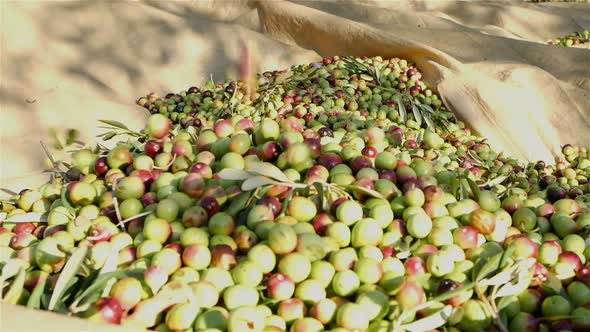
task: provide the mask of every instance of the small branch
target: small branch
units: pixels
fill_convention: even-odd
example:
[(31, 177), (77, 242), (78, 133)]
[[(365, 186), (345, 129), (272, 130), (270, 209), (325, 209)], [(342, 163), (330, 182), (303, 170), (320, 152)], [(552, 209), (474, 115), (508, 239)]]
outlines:
[(119, 222), (117, 225), (124, 229), (124, 227), (123, 226), (130, 221), (134, 220), (134, 219), (142, 217), (150, 214), (154, 212), (152, 211), (147, 211), (128, 218)]
[(125, 230), (123, 225), (122, 222), (122, 218), (120, 214), (118, 200), (116, 196), (116, 186), (117, 182), (116, 178), (113, 182), (112, 189), (112, 194), (113, 206), (114, 204), (117, 220), (119, 221), (118, 225), (120, 225), (121, 229)]
[(42, 141), (40, 141), (40, 143), (47, 157), (48, 157), (54, 168), (55, 169), (57, 169), (59, 165), (55, 160), (49, 150), (45, 143)]

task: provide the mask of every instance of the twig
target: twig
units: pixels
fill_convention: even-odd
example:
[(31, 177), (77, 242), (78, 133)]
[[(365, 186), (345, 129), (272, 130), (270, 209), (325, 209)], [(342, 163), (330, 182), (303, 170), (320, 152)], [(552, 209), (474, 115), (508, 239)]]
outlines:
[(124, 227), (122, 223), (122, 218), (120, 214), (118, 200), (116, 196), (116, 186), (117, 182), (116, 178), (113, 182), (112, 189), (112, 194), (113, 206), (114, 204), (117, 220), (119, 221), (118, 225), (124, 230)]
[(59, 165), (58, 164), (55, 160), (44, 142), (41, 139), (40, 143), (45, 153), (49, 159), (55, 169), (57, 169)]

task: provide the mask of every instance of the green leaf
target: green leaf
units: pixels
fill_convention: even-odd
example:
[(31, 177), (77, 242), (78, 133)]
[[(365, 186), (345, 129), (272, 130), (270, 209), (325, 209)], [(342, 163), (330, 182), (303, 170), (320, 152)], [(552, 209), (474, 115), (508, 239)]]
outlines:
[(243, 192), (241, 193), (236, 197), (232, 199), (230, 205), (226, 211), (228, 214), (234, 217), (247, 206), (247, 203), (253, 194), (252, 190), (251, 191)]
[(508, 265), (509, 260), (516, 249), (517, 248), (513, 245), (511, 245), (507, 247), (502, 256), (499, 267), (501, 269)]
[(91, 285), (84, 290), (75, 300), (70, 307), (74, 310), (85, 305), (84, 300), (90, 295), (100, 293), (101, 290), (107, 283), (111, 278), (121, 278), (125, 276), (126, 272), (122, 270), (112, 272), (108, 273), (98, 276)]
[(108, 133), (103, 134), (101, 138), (105, 141), (107, 141), (113, 138), (118, 134), (114, 132), (108, 132)]
[(490, 180), (483, 184), (479, 185), (479, 187), (486, 187), (486, 186), (491, 188), (502, 183), (503, 182), (510, 176), (510, 173), (507, 174), (498, 176), (493, 179)]
[(26, 275), (26, 269), (23, 267), (21, 267), (18, 272), (15, 279), (12, 282), (10, 287), (5, 295), (2, 299), (15, 304), (18, 299), (19, 295), (24, 288), (25, 279)]
[(406, 123), (408, 118), (407, 112), (404, 105), (400, 95), (398, 93), (395, 98), (395, 102), (396, 102), (398, 106), (398, 110), (400, 114), (400, 117), (403, 123)]
[(252, 177), (252, 175), (245, 171), (241, 169), (233, 168), (228, 168), (221, 170), (218, 174), (218, 175), (221, 179), (228, 180), (235, 180), (240, 181), (245, 180), (251, 177)]
[(242, 183), (241, 190), (244, 191), (249, 191), (263, 186), (275, 184), (278, 184), (278, 182), (263, 176), (255, 176), (246, 180)]
[(419, 319), (411, 323), (403, 325), (402, 326), (403, 329), (411, 332), (424, 332), (433, 330), (443, 325), (447, 322), (451, 315), (453, 308), (451, 305), (447, 305), (441, 310), (435, 313), (424, 318)]
[(497, 286), (504, 285), (508, 283), (512, 280), (513, 280), (517, 271), (518, 267), (517, 265), (514, 265), (509, 268), (499, 273), (488, 279), (486, 279), (480, 280), (480, 285), (485, 286), (490, 286), (488, 285)]
[(115, 247), (113, 247), (99, 273), (99, 275), (101, 275), (109, 273), (115, 271), (117, 268), (119, 250)]
[(41, 309), (41, 298), (44, 293), (47, 282), (49, 275), (46, 271), (41, 271), (39, 277), (38, 282), (30, 296), (27, 302), (27, 307), (33, 309)]
[(429, 114), (423, 114), (423, 117), (425, 122), (427, 126), (431, 131), (436, 132), (437, 129), (434, 122)]
[(421, 126), (422, 122), (422, 116), (417, 106), (413, 103), (412, 102), (411, 108), (412, 106), (412, 111), (415, 119), (418, 124), (418, 126)]
[(47, 222), (47, 213), (40, 213), (30, 212), (28, 213), (20, 214), (12, 216), (9, 218), (3, 220), (3, 222), (10, 223), (17, 223), (36, 222), (40, 222), (44, 223)]
[(503, 251), (489, 258), (483, 259), (478, 259), (473, 269), (473, 273), (472, 279), (479, 281), (485, 278), (494, 273), (498, 270), (500, 266), (500, 262), (503, 256)]
[(508, 296), (500, 298), (497, 304), (497, 310), (500, 311), (501, 311), (507, 307), (513, 302), (517, 301), (519, 300), (515, 297), (517, 296)]
[(290, 190), (290, 191), (287, 197), (284, 201), (282, 205), (282, 208), (280, 214), (281, 216), (285, 215), (287, 209), (289, 204), (294, 196), (295, 190)]
[(71, 205), (68, 200), (67, 195), (67, 186), (63, 186), (62, 190), (61, 191), (61, 202), (64, 207), (69, 211), (71, 215), (75, 216), (75, 210)]
[(365, 194), (372, 196), (372, 197), (384, 199), (383, 195), (382, 195), (378, 192), (374, 190), (359, 186), (355, 185), (348, 185), (347, 188), (351, 190), (357, 190)]
[(61, 299), (65, 289), (69, 285), (71, 280), (75, 277), (79, 270), (88, 252), (88, 247), (86, 246), (77, 248), (72, 255), (67, 261), (64, 267), (61, 272), (53, 292), (49, 303), (48, 310), (53, 311), (56, 305)]
[(514, 295), (517, 295), (523, 292), (530, 285), (533, 276), (534, 270), (530, 269), (523, 269), (518, 273), (518, 280), (516, 284), (508, 283), (499, 288), (499, 289), (495, 295), (497, 298)]
[(435, 114), (435, 112), (430, 105), (426, 104), (421, 104), (423, 103), (419, 104), (419, 107), (423, 109), (424, 111), (429, 113), (431, 114)]
[[(24, 260), (17, 258), (11, 258), (4, 262), (0, 276), (0, 285), (3, 285), (5, 281), (17, 275), (21, 268), (27, 268), (27, 264)], [(1, 290), (0, 293), (1, 295)]]
[(562, 293), (564, 289), (560, 280), (554, 273), (550, 272), (546, 275), (546, 279), (544, 283), (543, 283), (539, 286), (542, 290), (545, 293), (549, 295), (554, 295)]
[(291, 183), (288, 177), (277, 167), (271, 163), (265, 162), (248, 162), (246, 165), (246, 171), (257, 174), (263, 176), (269, 177), (279, 181), (287, 183)]
[(327, 211), (329, 209), (328, 204), (326, 197), (326, 192), (325, 194), (323, 186), (321, 183), (317, 182), (316, 181), (313, 185), (317, 191), (320, 198), (320, 205), (324, 211)]
[(478, 201), (480, 194), (480, 190), (477, 184), (472, 180), (468, 178), (466, 179), (470, 188), (474, 195), (476, 201), (477, 199)]
[(120, 129), (129, 130), (129, 128), (121, 122), (113, 120), (98, 120), (99, 122), (104, 123), (109, 125)]

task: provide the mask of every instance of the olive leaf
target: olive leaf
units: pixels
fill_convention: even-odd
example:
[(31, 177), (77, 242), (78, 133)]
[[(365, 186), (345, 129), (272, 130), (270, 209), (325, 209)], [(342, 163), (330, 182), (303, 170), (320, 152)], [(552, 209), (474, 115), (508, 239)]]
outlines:
[(480, 280), (480, 285), (483, 286), (497, 286), (506, 284), (510, 282), (515, 277), (515, 273), (516, 273), (519, 267), (518, 265), (514, 265), (509, 268), (508, 269), (497, 274), (491, 278), (487, 279)]
[(507, 296), (500, 298), (496, 306), (498, 311), (501, 311), (507, 307), (512, 303), (518, 300), (516, 296), (512, 295), (513, 296)]
[(444, 308), (424, 318), (419, 319), (411, 323), (403, 325), (402, 326), (403, 329), (411, 332), (424, 332), (433, 330), (445, 324), (451, 316), (453, 308), (451, 305), (446, 305)]
[(38, 280), (37, 284), (33, 290), (27, 302), (27, 307), (33, 309), (41, 309), (41, 298), (44, 293), (49, 275), (47, 272), (41, 270)]
[(115, 271), (117, 267), (119, 250), (117, 248), (113, 247), (99, 273), (101, 275), (109, 273)]
[(399, 94), (395, 96), (395, 101), (398, 106), (398, 110), (400, 114), (400, 116), (402, 123), (406, 123), (408, 118), (407, 112), (403, 103), (401, 96)]
[(363, 193), (371, 196), (377, 198), (386, 199), (380, 193), (374, 190), (367, 188), (355, 185), (347, 185), (347, 189), (353, 190), (357, 190)]
[(480, 187), (472, 180), (468, 178), (466, 179), (470, 188), (473, 193), (476, 200), (478, 200), (480, 195)]
[(248, 191), (264, 186), (273, 184), (277, 184), (280, 183), (276, 181), (263, 176), (256, 176), (249, 178), (242, 183), (241, 190), (244, 191)]
[(436, 130), (437, 128), (430, 115), (426, 114), (424, 114), (423, 117), (426, 124), (428, 128), (434, 132), (436, 132)]
[(548, 272), (546, 278), (544, 283), (543, 283), (539, 286), (544, 293), (550, 295), (554, 295), (562, 293), (564, 289), (560, 280), (554, 273), (550, 272)]
[(23, 291), (25, 280), (26, 274), (26, 270), (24, 267), (20, 267), (17, 274), (15, 278), (12, 282), (10, 287), (4, 297), (0, 297), (0, 299), (8, 301), (10, 303), (16, 304), (17, 300), (18, 302), (19, 294)]
[(241, 211), (248, 206), (248, 202), (253, 194), (252, 190), (246, 192), (242, 192), (232, 199), (230, 204), (226, 211), (228, 214), (234, 217)]
[(500, 175), (484, 183), (479, 185), (480, 188), (491, 188), (496, 186), (504, 182), (511, 174), (509, 172), (508, 174)]
[(314, 182), (313, 185), (317, 191), (320, 198), (320, 205), (324, 211), (327, 211), (329, 208), (329, 203), (327, 202), (326, 195), (323, 185), (319, 182)]
[(413, 103), (412, 102), (411, 108), (412, 106), (412, 111), (415, 119), (418, 124), (418, 126), (421, 126), (422, 122), (422, 115), (419, 110), (417, 106)]
[(24, 261), (18, 258), (11, 258), (6, 261), (2, 267), (2, 271), (0, 275), (0, 285), (3, 285), (5, 281), (17, 275), (21, 267), (22, 268), (26, 268), (27, 263)]
[(113, 120), (98, 120), (99, 122), (110, 125), (110, 126), (125, 130), (129, 130), (129, 128), (121, 122)]
[(522, 267), (517, 276), (517, 282), (514, 284), (510, 283), (506, 284), (499, 288), (495, 295), (496, 298), (507, 296), (516, 295), (520, 294), (523, 291), (530, 285), (534, 272), (534, 270), (529, 267), (529, 268)]
[(48, 310), (52, 311), (60, 300), (66, 288), (70, 283), (72, 279), (76, 276), (88, 252), (88, 246), (84, 246), (76, 249), (67, 261), (60, 274), (53, 292), (49, 303)]
[(119, 270), (99, 275), (97, 277), (89, 287), (85, 288), (83, 292), (74, 300), (70, 308), (74, 313), (87, 305), (87, 301), (89, 296), (92, 295), (100, 294), (101, 289), (105, 287), (106, 285), (112, 278), (119, 279), (127, 277), (141, 278), (144, 272), (142, 269), (136, 269), (132, 270)]
[(69, 202), (67, 198), (67, 194), (68, 190), (67, 191), (67, 186), (64, 186), (61, 191), (61, 195), (60, 196), (62, 205), (67, 209), (69, 213), (75, 216), (76, 215), (75, 210), (71, 205)]
[(35, 222), (39, 222), (46, 223), (47, 221), (47, 213), (43, 213), (27, 212), (29, 213), (20, 214), (12, 216), (6, 219), (2, 219), (0, 216), (0, 221), (2, 221), (8, 223), (20, 223)]
[(294, 195), (294, 190), (290, 190), (290, 191), (287, 197), (283, 202), (281, 211), (279, 215), (282, 216), (284, 216), (288, 207), (288, 206), (292, 199)]
[(483, 259), (481, 258), (477, 260), (472, 270), (472, 279), (479, 281), (483, 279), (496, 272), (500, 267), (500, 262), (503, 256), (504, 252), (501, 252), (489, 258)]
[(218, 173), (218, 175), (221, 179), (228, 180), (239, 180), (237, 181), (245, 180), (251, 177), (252, 177), (252, 175), (245, 171), (241, 169), (233, 168), (225, 168)]
[(271, 163), (265, 162), (248, 162), (245, 167), (247, 171), (255, 174), (263, 176), (272, 178), (279, 181), (287, 183), (291, 183), (288, 177), (277, 167)]

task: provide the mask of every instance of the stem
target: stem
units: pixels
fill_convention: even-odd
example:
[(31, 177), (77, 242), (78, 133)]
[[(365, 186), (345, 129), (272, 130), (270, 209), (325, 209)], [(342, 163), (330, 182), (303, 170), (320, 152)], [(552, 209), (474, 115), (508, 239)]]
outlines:
[(112, 190), (112, 194), (113, 206), (114, 204), (117, 220), (119, 221), (118, 225), (124, 230), (124, 228), (122, 224), (122, 218), (120, 214), (118, 200), (116, 196), (116, 188), (117, 180), (113, 181)]
[(128, 218), (119, 222), (117, 225), (117, 226), (121, 226), (123, 229), (123, 225), (124, 225), (130, 221), (134, 219), (142, 217), (150, 214), (154, 212), (152, 211), (147, 211), (142, 213), (141, 213), (134, 216)]
[(492, 304), (493, 301), (491, 301), (484, 295), (479, 286), (476, 286), (475, 289), (476, 293), (480, 299), (484, 304), (489, 311), (493, 314), (495, 323), (498, 328), (501, 332), (509, 332), (509, 331), (503, 323), (500, 318), (497, 310), (495, 304)]

